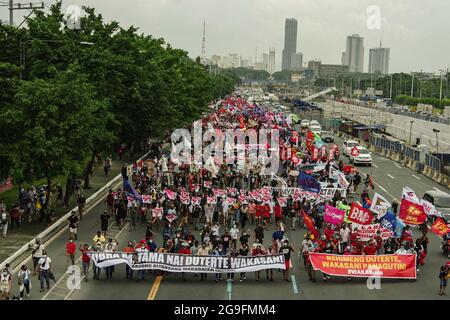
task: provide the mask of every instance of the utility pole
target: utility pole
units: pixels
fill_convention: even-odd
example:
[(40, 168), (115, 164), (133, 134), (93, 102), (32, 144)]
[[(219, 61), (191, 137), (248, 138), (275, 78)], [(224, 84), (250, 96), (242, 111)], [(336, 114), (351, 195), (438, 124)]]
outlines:
[(414, 87), (414, 74), (413, 72), (411, 73), (412, 77), (411, 90), (411, 97), (413, 97)]
[(390, 99), (392, 102), (392, 95), (393, 81), (393, 74), (391, 74), (390, 89)]
[(439, 100), (442, 100), (443, 84), (443, 72), (447, 70), (442, 69), (438, 70), (440, 71), (440, 91)]
[(40, 4), (26, 3), (28, 4), (14, 3), (14, 0), (9, 0), (9, 9), (10, 13), (9, 22), (10, 26), (13, 26), (13, 18), (14, 10), (32, 10), (32, 11), (36, 9), (44, 9), (44, 4), (42, 1)]

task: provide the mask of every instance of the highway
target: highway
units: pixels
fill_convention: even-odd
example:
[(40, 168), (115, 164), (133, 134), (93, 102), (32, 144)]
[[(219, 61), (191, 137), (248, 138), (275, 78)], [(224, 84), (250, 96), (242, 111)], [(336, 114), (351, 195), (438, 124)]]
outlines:
[[(50, 291), (40, 292), (37, 277), (32, 277), (32, 286), (31, 299), (66, 299), (85, 300), (102, 299), (163, 300), (174, 299), (189, 300), (193, 299), (218, 300), (236, 300), (240, 299), (261, 300), (357, 299), (449, 299), (448, 296), (438, 296), (439, 284), (438, 274), (440, 266), (447, 261), (440, 248), (440, 239), (434, 234), (429, 234), (430, 242), (425, 266), (421, 268), (416, 281), (406, 280), (381, 279), (381, 290), (368, 290), (365, 279), (353, 279), (349, 282), (344, 278), (332, 277), (328, 282), (323, 282), (321, 272), (316, 272), (317, 283), (309, 282), (302, 262), (298, 260), (297, 254), (293, 255), (293, 268), (290, 273), (292, 282), (288, 283), (282, 280), (282, 273), (275, 270), (273, 283), (265, 278), (265, 271), (261, 271), (261, 279), (256, 281), (253, 273), (247, 275), (247, 280), (240, 283), (238, 274), (233, 283), (226, 281), (226, 274), (219, 283), (214, 282), (214, 275), (208, 275), (208, 279), (203, 282), (192, 274), (186, 274), (187, 281), (183, 281), (180, 274), (171, 274), (163, 281), (151, 274), (146, 276), (146, 280), (138, 282), (134, 279), (125, 279), (125, 266), (117, 266), (112, 280), (106, 281), (104, 273), (99, 280), (92, 280), (92, 271), (88, 282), (81, 281), (79, 289), (67, 289), (67, 275), (63, 277), (66, 266), (65, 245), (70, 234), (66, 231), (55, 237), (47, 246), (48, 254), (53, 262), (53, 269), (58, 282), (53, 284)], [(373, 175), (376, 186), (375, 190), (388, 199), (400, 199), (403, 185), (412, 188), (420, 196), (428, 190), (438, 189), (445, 191), (444, 187), (417, 173), (389, 159), (373, 155), (373, 167), (359, 167), (361, 172)], [(91, 243), (93, 237), (100, 226), (100, 215), (106, 206), (101, 202), (86, 215), (80, 224), (77, 246), (81, 243)], [(118, 248), (123, 249), (129, 240), (141, 240), (145, 234), (145, 228), (139, 224), (135, 230), (130, 232), (127, 228), (120, 230), (111, 227), (110, 237), (115, 236), (120, 244)], [(298, 228), (296, 231), (288, 230), (287, 235), (297, 253), (306, 230)], [(265, 247), (269, 242), (273, 231), (273, 226), (265, 234)], [(18, 294), (16, 271), (13, 282), (14, 286), (13, 293)], [(159, 246), (163, 240), (158, 234), (155, 241)], [(335, 142), (342, 146), (343, 140), (335, 137)], [(349, 161), (344, 155), (343, 160)], [(77, 259), (81, 257), (78, 251)], [(255, 226), (250, 226), (252, 231)]]

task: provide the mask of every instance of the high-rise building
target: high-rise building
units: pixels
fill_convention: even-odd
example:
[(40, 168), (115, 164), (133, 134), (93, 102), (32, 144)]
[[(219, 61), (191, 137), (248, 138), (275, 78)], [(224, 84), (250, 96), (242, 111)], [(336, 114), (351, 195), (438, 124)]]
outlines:
[(263, 53), (262, 56), (263, 59), (262, 62), (264, 66), (264, 70), (266, 70), (267, 72), (268, 68), (269, 60), (269, 55), (267, 53)]
[(312, 74), (313, 77), (318, 77), (319, 75), (320, 68), (321, 64), (321, 61), (317, 60), (312, 60), (308, 62), (308, 68), (310, 71), (311, 69), (313, 73)]
[(298, 71), (302, 69), (303, 61), (303, 54), (301, 53), (295, 53), (291, 55), (291, 70), (294, 71)]
[(240, 67), (241, 63), (241, 58), (239, 54), (229, 54), (230, 62), (230, 67), (232, 68), (236, 68)]
[(364, 60), (364, 46), (363, 44), (364, 38), (356, 34), (347, 37), (346, 50), (344, 55), (343, 53), (343, 65), (349, 65), (349, 72), (363, 72)]
[(271, 75), (272, 74), (275, 72), (275, 48), (270, 48), (269, 51), (269, 58), (268, 71)]
[(285, 22), (285, 31), (284, 48), (282, 54), (282, 70), (291, 70), (291, 58), (293, 53), (294, 55), (297, 51), (297, 20), (294, 18), (288, 18)]
[(374, 73), (378, 72), (384, 75), (389, 73), (390, 48), (382, 48), (381, 42), (379, 48), (374, 48), (369, 50), (369, 73)]

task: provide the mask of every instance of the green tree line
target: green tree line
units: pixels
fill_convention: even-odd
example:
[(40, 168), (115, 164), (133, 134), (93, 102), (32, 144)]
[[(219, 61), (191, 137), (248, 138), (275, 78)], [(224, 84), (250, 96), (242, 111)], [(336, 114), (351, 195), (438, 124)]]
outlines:
[[(34, 16), (27, 19), (27, 28), (17, 28), (0, 24), (0, 146), (0, 177), (12, 176), (15, 184), (31, 183), (35, 180), (45, 178), (49, 187), (57, 176), (66, 176), (68, 186), (74, 178), (84, 172), (86, 188), (89, 186), (89, 173), (98, 152), (110, 152), (124, 142), (134, 152), (144, 150), (148, 137), (160, 137), (175, 128), (182, 127), (196, 119), (204, 112), (211, 101), (233, 91), (235, 80), (225, 75), (211, 75), (204, 66), (189, 58), (187, 52), (172, 47), (162, 39), (143, 34), (135, 27), (124, 28), (116, 21), (107, 22), (92, 8), (83, 8), (85, 15), (81, 19), (81, 27), (78, 31), (66, 27), (60, 1), (51, 6), (50, 12), (36, 11)], [(25, 57), (25, 63), (21, 63), (21, 56)], [(26, 50), (21, 54), (22, 46)]]

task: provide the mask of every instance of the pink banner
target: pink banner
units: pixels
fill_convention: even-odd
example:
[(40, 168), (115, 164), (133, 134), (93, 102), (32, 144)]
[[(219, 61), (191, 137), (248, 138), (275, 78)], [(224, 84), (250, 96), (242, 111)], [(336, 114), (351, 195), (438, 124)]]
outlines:
[(344, 219), (345, 213), (345, 211), (341, 210), (327, 204), (326, 203), (325, 208), (324, 221), (331, 224), (336, 225), (342, 223)]

